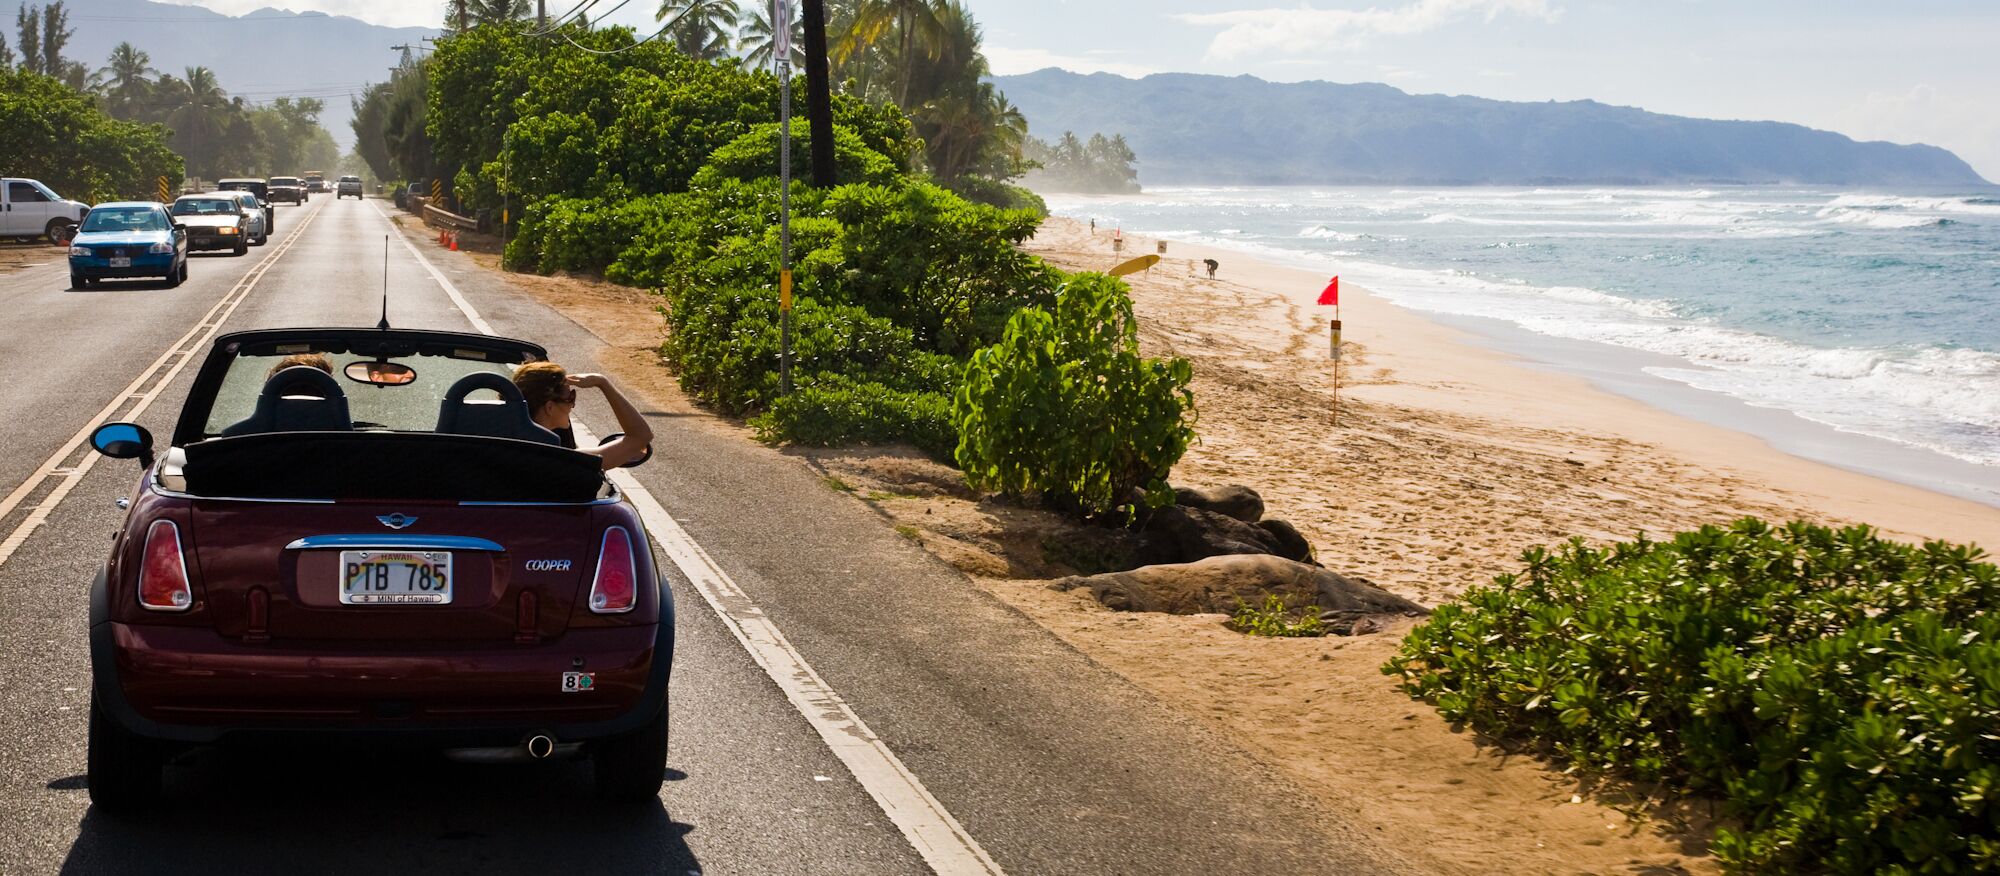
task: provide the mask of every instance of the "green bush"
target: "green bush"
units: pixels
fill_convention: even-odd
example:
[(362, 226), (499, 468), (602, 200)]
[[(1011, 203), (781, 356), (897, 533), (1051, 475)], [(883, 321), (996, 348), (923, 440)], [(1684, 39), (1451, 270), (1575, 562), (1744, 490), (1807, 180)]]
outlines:
[(1445, 717), (1494, 735), (1536, 740), (1556, 757), (1586, 769), (1615, 771), (1721, 797), (1742, 826), (1720, 832), (1715, 851), (1735, 871), (1765, 873), (1972, 873), (2000, 871), (2000, 617), (2000, 575), (1978, 549), (1933, 542), (1918, 547), (1882, 540), (1872, 530), (1743, 520), (1727, 528), (1707, 527), (1664, 542), (1638, 541), (1597, 549), (1579, 542), (1524, 553), (1525, 568), (1438, 610), (1385, 667), (1411, 694), (1431, 700)]
[[(744, 181), (778, 177), (780, 173), (780, 143), (777, 123), (757, 124), (750, 131), (715, 150), (691, 180), (691, 188), (713, 188), (726, 178)], [(900, 171), (889, 159), (866, 146), (859, 135), (846, 127), (834, 126), (835, 164), (838, 179), (850, 183), (889, 185), (897, 181)], [(794, 181), (809, 180), (811, 175), (811, 139), (809, 126), (805, 118), (792, 121), (792, 152)]]
[(164, 127), (112, 119), (92, 99), (56, 79), (22, 70), (10, 72), (0, 64), (0, 155), (6, 174), (38, 179), (61, 195), (87, 203), (124, 199), (157, 199), (157, 180), (164, 175), (177, 188), (183, 176), (183, 160), (169, 148)]
[(948, 461), (958, 439), (951, 420), (950, 397), (935, 391), (898, 391), (873, 382), (856, 384), (836, 377), (798, 387), (793, 394), (774, 400), (768, 411), (750, 421), (764, 440), (787, 440), (809, 445), (879, 444), (906, 441), (936, 458)]
[(1191, 369), (1186, 359), (1144, 359), (1138, 353), (1136, 323), (1124, 282), (1097, 273), (1072, 276), (1057, 297), (1053, 312), (1028, 308), (1014, 313), (1000, 342), (973, 354), (956, 396), (953, 413), (960, 437), (955, 458), (973, 486), (1018, 494), (1033, 491), (1086, 515), (1100, 515), (1126, 504), (1135, 490), (1144, 488), (1148, 505), (1172, 500), (1165, 479), (1192, 439)]
[(1046, 218), (1049, 214), (1045, 200), (1027, 188), (1002, 182), (985, 177), (968, 176), (942, 183), (950, 190), (969, 201), (1010, 210), (1025, 210), (1040, 218)]

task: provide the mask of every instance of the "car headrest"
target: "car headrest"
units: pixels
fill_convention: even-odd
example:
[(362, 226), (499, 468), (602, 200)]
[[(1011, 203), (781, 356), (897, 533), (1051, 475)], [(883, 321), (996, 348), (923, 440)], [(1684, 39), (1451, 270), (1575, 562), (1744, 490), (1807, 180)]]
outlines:
[(227, 436), (273, 432), (310, 431), (353, 431), (346, 396), (333, 377), (320, 369), (307, 365), (297, 365), (281, 370), (266, 380), (251, 416), (224, 429), (222, 435)]
[[(495, 372), (474, 372), (459, 379), (448, 390), (442, 403), (435, 431), (441, 434), (471, 435), (514, 439), (559, 446), (560, 440), (556, 434), (534, 422), (524, 396), (510, 378)], [(467, 395), (480, 390), (490, 390), (498, 394), (498, 399), (468, 399)]]

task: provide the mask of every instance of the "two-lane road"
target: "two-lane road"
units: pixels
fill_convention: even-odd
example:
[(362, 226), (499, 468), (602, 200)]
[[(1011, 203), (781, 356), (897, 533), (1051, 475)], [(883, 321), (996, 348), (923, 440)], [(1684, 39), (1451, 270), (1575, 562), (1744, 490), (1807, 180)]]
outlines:
[[(62, 292), (62, 279), (41, 269), (0, 276), (10, 316), (0, 327), (0, 494), (42, 475), (0, 524), (0, 608), (0, 872), (924, 873), (1356, 873), (1398, 871), (1391, 856), (1332, 821), (1265, 767), (1091, 662), (898, 536), (865, 508), (774, 451), (653, 411), (656, 458), (632, 473), (679, 607), (669, 780), (658, 806), (616, 810), (591, 801), (588, 769), (573, 763), (511, 768), (460, 766), (425, 757), (368, 758), (328, 751), (202, 751), (169, 770), (167, 807), (146, 819), (111, 819), (91, 810), (82, 780), (88, 679), (84, 590), (122, 513), (112, 505), (139, 472), (129, 463), (103, 460), (81, 473), (64, 444), (106, 406), (140, 404), (149, 372), (161, 386), (137, 419), (165, 436), (192, 377), (171, 353), (212, 331), (303, 324), (374, 325), (387, 281), (389, 319), (398, 326), (482, 330), (538, 341), (571, 368), (587, 370), (604, 347), (594, 336), (466, 259), (392, 230), (383, 203), (322, 200), (279, 211), (283, 238), (248, 259), (200, 259), (183, 289)], [(609, 423), (602, 407), (584, 406), (587, 423)]]

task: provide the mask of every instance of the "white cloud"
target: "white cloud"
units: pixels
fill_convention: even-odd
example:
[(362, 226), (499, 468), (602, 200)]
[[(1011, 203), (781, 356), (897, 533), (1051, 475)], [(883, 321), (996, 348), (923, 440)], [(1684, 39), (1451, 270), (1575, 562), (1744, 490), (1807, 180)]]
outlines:
[(1547, 0), (1416, 0), (1398, 7), (1324, 10), (1305, 5), (1295, 9), (1267, 8), (1214, 13), (1182, 13), (1173, 17), (1194, 26), (1222, 26), (1207, 51), (1209, 60), (1224, 60), (1270, 53), (1296, 54), (1323, 49), (1329, 43), (1351, 43), (1367, 36), (1405, 36), (1424, 32), (1469, 18), (1483, 18), (1487, 23), (1507, 14), (1553, 22), (1561, 13)]
[(1040, 49), (1019, 49), (987, 44), (981, 48), (994, 75), (1012, 75), (1053, 67), (1079, 73), (1105, 72), (1132, 78), (1139, 78), (1160, 71), (1141, 65), (1114, 61), (1090, 55), (1067, 55)]

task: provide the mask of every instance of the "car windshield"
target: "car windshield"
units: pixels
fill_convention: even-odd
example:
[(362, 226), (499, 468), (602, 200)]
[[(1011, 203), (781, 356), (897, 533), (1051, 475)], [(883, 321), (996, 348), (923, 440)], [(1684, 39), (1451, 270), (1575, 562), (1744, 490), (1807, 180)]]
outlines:
[(81, 232), (120, 232), (165, 231), (168, 226), (168, 219), (156, 208), (100, 208), (91, 211), (80, 226)]
[(359, 177), (347, 176), (340, 177), (340, 182), (353, 182), (357, 183), (360, 182)]
[[(493, 372), (512, 379), (508, 365), (483, 359), (421, 354), (392, 357), (386, 360), (414, 372), (409, 382), (399, 385), (377, 385), (345, 375), (349, 364), (385, 361), (375, 356), (346, 353), (322, 353), (306, 345), (297, 345), (269, 355), (239, 355), (232, 360), (215, 398), (203, 432), (208, 436), (220, 435), (228, 427), (251, 417), (265, 384), (276, 367), (287, 362), (287, 357), (316, 357), (326, 363), (345, 396), (354, 429), (427, 432), (435, 430), (446, 393), (460, 378), (479, 371)], [(475, 400), (496, 398), (491, 390), (481, 390), (468, 397)], [(478, 351), (459, 351), (475, 357), (481, 355)]]
[(232, 214), (239, 212), (242, 205), (236, 198), (210, 198), (184, 199), (175, 202), (172, 212), (176, 215), (209, 215)]
[(294, 178), (274, 178), (268, 182), (272, 185), (296, 185), (299, 181)]

